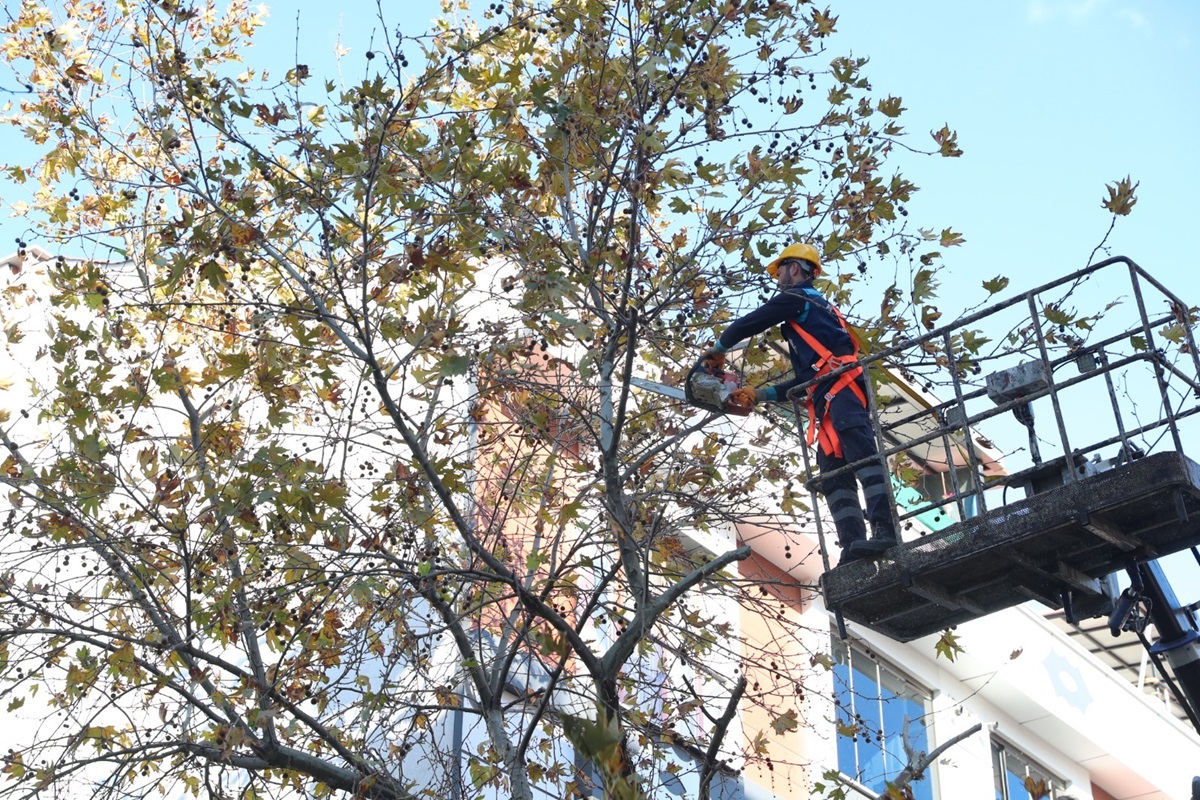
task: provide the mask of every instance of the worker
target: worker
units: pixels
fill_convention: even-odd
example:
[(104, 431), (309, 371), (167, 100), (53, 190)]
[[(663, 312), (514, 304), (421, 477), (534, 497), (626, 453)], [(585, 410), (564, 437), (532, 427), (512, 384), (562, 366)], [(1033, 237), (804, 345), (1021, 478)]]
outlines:
[[(818, 441), (817, 463), (822, 474), (858, 461), (853, 470), (834, 477), (822, 479), (818, 485), (829, 506), (841, 548), (841, 563), (882, 554), (897, 543), (883, 470), (870, 424), (863, 368), (857, 367), (808, 388), (807, 400), (809, 421), (808, 444)], [(789, 380), (760, 389), (745, 387), (735, 390), (729, 401), (752, 408), (757, 402), (786, 402), (789, 389), (857, 361), (857, 343), (838, 310), (812, 286), (813, 278), (822, 274), (818, 250), (809, 243), (795, 243), (785, 248), (766, 270), (777, 281), (779, 292), (759, 308), (733, 322), (723, 331), (714, 347), (701, 357), (708, 368), (724, 367), (725, 354), (739, 342), (778, 325), (788, 346), (794, 376)], [(863, 508), (859, 505), (856, 477), (862, 488), (873, 535), (867, 540)]]

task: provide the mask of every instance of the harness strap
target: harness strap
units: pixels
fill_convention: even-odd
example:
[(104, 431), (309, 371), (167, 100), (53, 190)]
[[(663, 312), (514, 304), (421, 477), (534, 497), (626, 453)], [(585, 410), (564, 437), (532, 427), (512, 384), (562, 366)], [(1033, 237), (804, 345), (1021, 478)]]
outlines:
[[(858, 384), (858, 378), (864, 375), (863, 367), (859, 366), (842, 373), (825, 395), (826, 412), (818, 424), (814, 425), (815, 415), (814, 392), (816, 384), (808, 388), (806, 406), (810, 421), (805, 440), (810, 447), (818, 438), (823, 453), (839, 458), (844, 457), (841, 443), (829, 413), (829, 404), (838, 393), (849, 387), (863, 407), (867, 407), (866, 396)], [(794, 330), (817, 355), (817, 360), (812, 364), (816, 378), (853, 363), (857, 363), (860, 349), (857, 339), (837, 308), (831, 304), (824, 306), (832, 311), (841, 327), (848, 333), (856, 352), (849, 356), (836, 356), (823, 344), (794, 320), (788, 320)], [(810, 293), (819, 297), (819, 293), (814, 291)]]

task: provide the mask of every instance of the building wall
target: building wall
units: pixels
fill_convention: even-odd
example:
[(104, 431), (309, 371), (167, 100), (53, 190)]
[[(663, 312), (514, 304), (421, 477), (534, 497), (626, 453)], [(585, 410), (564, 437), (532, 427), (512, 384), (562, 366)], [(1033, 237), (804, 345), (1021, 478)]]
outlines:
[[(814, 707), (809, 698), (814, 691), (820, 691), (821, 671), (813, 670), (810, 659), (821, 643), (820, 633), (808, 630), (805, 612), (811, 601), (811, 590), (767, 559), (757, 555), (739, 565), (742, 578), (760, 582), (769, 595), (768, 604), (777, 605), (778, 617), (761, 614), (761, 606), (740, 609), (740, 623), (745, 651), (758, 654), (754, 660), (746, 659), (745, 666), (750, 702), (743, 704), (742, 722), (746, 747), (753, 749), (763, 736), (766, 762), (749, 762), (744, 776), (746, 781), (782, 797), (807, 798), (814, 776), (812, 768), (814, 754), (823, 753), (828, 735), (823, 733), (824, 719), (814, 715)], [(781, 732), (775, 729), (775, 720), (789, 713), (796, 715), (796, 729)]]
[[(1062, 796), (1082, 800), (1165, 800), (1189, 797), (1191, 777), (1200, 772), (1200, 738), (1044, 620), (1033, 603), (960, 626), (956, 632), (965, 651), (953, 662), (935, 654), (936, 636), (902, 644), (850, 624), (851, 643), (931, 693), (930, 744), (932, 748), (979, 723), (983, 730), (949, 748), (937, 761), (928, 777), (937, 799), (995, 797), (992, 740), (1017, 750), (1062, 783)], [(772, 741), (768, 750), (776, 764), (775, 770), (751, 767), (746, 770), (748, 789), (764, 790), (779, 798), (808, 797), (825, 770), (838, 764), (832, 678), (811, 660), (831, 651), (836, 625), (814, 589), (822, 566), (811, 540), (809, 554), (798, 563), (778, 564), (778, 548), (765, 546), (741, 566), (742, 576), (764, 581), (782, 602), (780, 618), (763, 618), (743, 609), (741, 625), (748, 644), (774, 643), (789, 665), (789, 674), (805, 681), (801, 729)], [(747, 745), (770, 724), (769, 713), (747, 707), (743, 716)], [(742, 526), (743, 539), (762, 541), (764, 526)]]

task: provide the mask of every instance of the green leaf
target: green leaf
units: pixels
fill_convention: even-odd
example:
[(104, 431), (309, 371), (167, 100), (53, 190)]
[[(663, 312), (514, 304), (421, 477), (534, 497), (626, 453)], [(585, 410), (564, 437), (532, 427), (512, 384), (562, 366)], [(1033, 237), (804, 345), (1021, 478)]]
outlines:
[(1006, 288), (1010, 282), (1009, 278), (1005, 276), (997, 276), (990, 280), (984, 281), (982, 285), (985, 290), (990, 294), (994, 294)]
[(603, 762), (618, 751), (622, 735), (619, 722), (602, 707), (598, 707), (596, 720), (564, 714), (562, 718), (563, 731), (566, 736), (583, 755), (594, 761)]
[(912, 302), (917, 305), (925, 303), (932, 299), (936, 293), (939, 283), (934, 277), (934, 270), (926, 268), (918, 271), (914, 279), (912, 294)]
[(496, 765), (484, 764), (472, 758), (469, 763), (469, 774), (475, 789), (479, 790), (492, 781), (499, 774), (499, 769)]
[(554, 634), (539, 630), (535, 630), (530, 634), (530, 638), (539, 645), (540, 650), (544, 655), (551, 656), (564, 657), (568, 652), (570, 647), (565, 638)]
[(705, 162), (696, 167), (696, 174), (703, 180), (711, 184), (719, 183), (723, 177), (723, 171), (719, 165)]
[(470, 368), (472, 360), (469, 356), (452, 351), (442, 358), (441, 367), (441, 376), (452, 376), (466, 374)]
[(857, 736), (859, 733), (858, 722), (838, 722), (838, 736)]
[(960, 233), (956, 232), (949, 228), (944, 228), (940, 235), (939, 243), (941, 247), (957, 246), (965, 242), (965, 238)]
[(952, 663), (960, 653), (965, 652), (959, 643), (959, 637), (949, 630), (945, 630), (935, 646), (935, 651), (938, 658), (943, 656)]
[(845, 85), (840, 85), (830, 89), (827, 98), (829, 104), (835, 106), (840, 105), (850, 98), (850, 93)]
[(210, 261), (205, 264), (201, 271), (201, 278), (209, 283), (212, 288), (218, 289), (228, 284), (229, 277), (227, 271), (220, 264), (215, 261)]
[(1066, 325), (1071, 323), (1074, 319), (1073, 315), (1063, 310), (1056, 305), (1050, 304), (1043, 309), (1043, 315), (1046, 320), (1052, 324), (1057, 325)]
[(892, 118), (896, 118), (905, 110), (901, 104), (902, 101), (900, 97), (890, 96), (878, 102), (878, 110), (886, 116)]
[(96, 462), (100, 461), (104, 453), (105, 448), (100, 440), (98, 432), (91, 432), (79, 437), (77, 444), (82, 454), (91, 461)]
[(981, 347), (992, 340), (990, 338), (982, 336), (979, 331), (971, 330), (965, 330), (962, 335), (963, 348), (972, 353), (978, 353)]
[(300, 64), (286, 72), (286, 80), (288, 84), (294, 87), (300, 86), (309, 76), (310, 71), (307, 65)]
[(815, 35), (820, 38), (830, 35), (836, 31), (836, 24), (839, 18), (837, 16), (830, 14), (828, 10), (824, 11), (814, 8), (812, 12), (812, 22)]

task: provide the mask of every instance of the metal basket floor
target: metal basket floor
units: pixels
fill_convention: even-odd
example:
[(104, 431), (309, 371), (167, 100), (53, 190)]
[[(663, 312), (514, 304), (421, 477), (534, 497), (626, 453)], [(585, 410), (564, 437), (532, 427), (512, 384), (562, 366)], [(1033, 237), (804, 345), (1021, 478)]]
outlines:
[(924, 538), (901, 544), (879, 561), (858, 561), (838, 567), (821, 577), (821, 586), (828, 608), (840, 609), (845, 618), (903, 642), (1033, 599), (1059, 609), (1063, 592), (1099, 594), (1099, 578), (1122, 569), (1131, 561), (1150, 560), (1200, 544), (1200, 466), (1178, 452), (1157, 454), (987, 512)]

